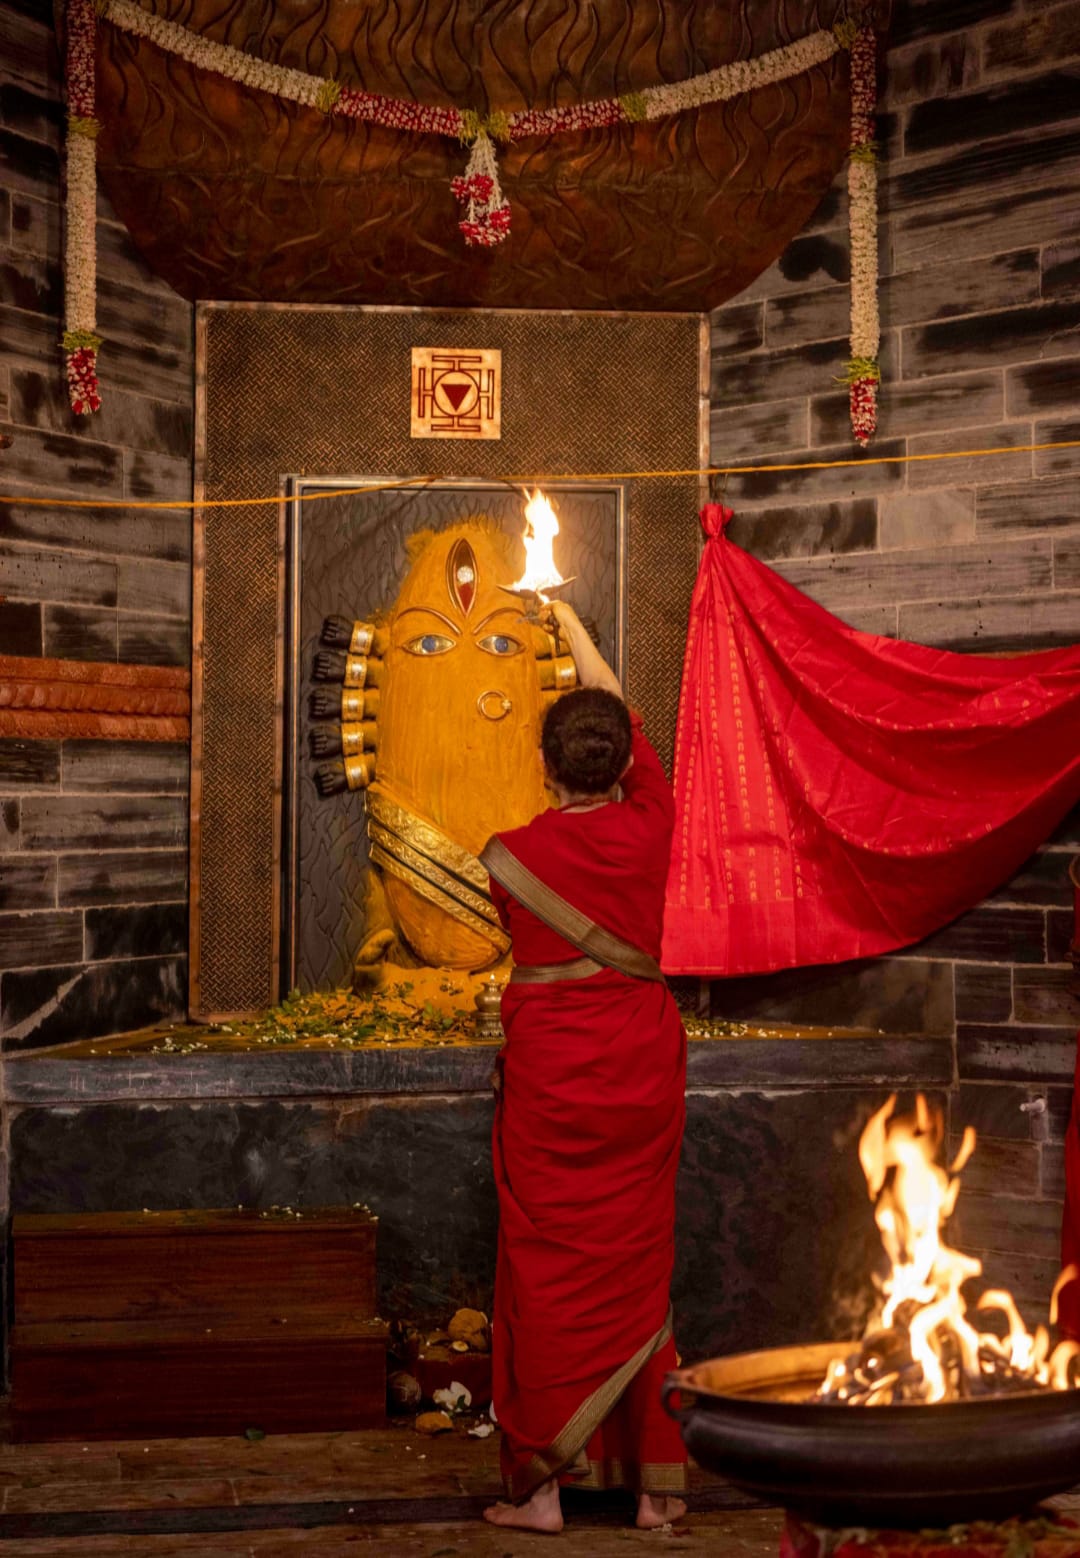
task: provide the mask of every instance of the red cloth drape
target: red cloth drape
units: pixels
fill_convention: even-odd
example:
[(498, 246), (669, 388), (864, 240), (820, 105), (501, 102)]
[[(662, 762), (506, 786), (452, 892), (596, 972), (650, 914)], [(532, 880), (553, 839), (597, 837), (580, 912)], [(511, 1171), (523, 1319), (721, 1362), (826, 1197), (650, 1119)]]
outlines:
[(1006, 659), (961, 655), (854, 631), (723, 536), (731, 511), (711, 504), (701, 514), (707, 540), (691, 607), (675, 753), (676, 828), (667, 892), (663, 965), (668, 973), (725, 976), (870, 956), (916, 942), (979, 902), (1018, 868), (1080, 797), (1080, 645)]
[[(502, 1430), (502, 1467), (512, 1498), (523, 1498), (548, 1477), (565, 1473), (592, 1486), (620, 1484), (659, 1494), (680, 1491), (687, 1459), (678, 1428), (659, 1405), (662, 1377), (676, 1360), (666, 1328), (674, 1250), (675, 1185), (684, 1123), (685, 1035), (667, 986), (605, 969), (589, 978), (564, 982), (507, 984), (501, 1005), (506, 1039), (492, 1142), (500, 1218), (493, 1333), (493, 1400)], [(624, 781), (624, 799), (590, 812), (545, 811), (527, 826), (501, 835), (502, 842), (529, 870), (601, 925), (658, 957), (672, 816), (671, 790), (635, 716), (634, 763)], [(492, 898), (509, 931), (518, 966), (574, 961), (579, 951), (493, 881)]]

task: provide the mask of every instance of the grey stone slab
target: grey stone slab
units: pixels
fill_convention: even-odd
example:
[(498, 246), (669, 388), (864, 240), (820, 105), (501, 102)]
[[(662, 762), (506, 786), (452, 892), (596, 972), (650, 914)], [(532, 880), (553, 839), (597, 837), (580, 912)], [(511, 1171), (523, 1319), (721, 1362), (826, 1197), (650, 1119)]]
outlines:
[(192, 353), (194, 342), (194, 307), (160, 282), (150, 288), (132, 285), (127, 278), (117, 278), (106, 269), (99, 276), (97, 303), (97, 327), (110, 343), (125, 340), (140, 349), (163, 350), (183, 355)]
[[(114, 498), (123, 496), (123, 461), (121, 451), (92, 439), (92, 422), (85, 435), (48, 433), (7, 425), (3, 430), (13, 436), (13, 443), (4, 453), (5, 484), (9, 491), (17, 487), (47, 488), (56, 494), (67, 493), (79, 497), (100, 496)], [(51, 355), (58, 356), (54, 339)]]
[(184, 565), (152, 561), (135, 562), (124, 559), (117, 564), (117, 603), (121, 610), (156, 614), (189, 620), (191, 607), (191, 570)]
[(0, 128), (0, 181), (9, 191), (33, 193), (43, 187), (59, 185), (60, 163), (57, 148), (9, 129)]
[(994, 1194), (961, 1194), (950, 1226), (959, 1247), (1049, 1257), (1056, 1253), (1060, 1245), (1061, 1204)]
[[(188, 493), (190, 497), (190, 451), (194, 434), (190, 407), (114, 388), (92, 420), (93, 435), (103, 443), (138, 450), (150, 450), (185, 458), (188, 463)], [(58, 433), (71, 433), (83, 425), (71, 410), (62, 375), (18, 367), (12, 370), (10, 420), (27, 427)], [(156, 492), (130, 492), (129, 496), (158, 496)], [(150, 516), (138, 515), (139, 522), (145, 526)], [(98, 524), (105, 517), (97, 516)]]
[(710, 460), (713, 465), (724, 465), (735, 460), (753, 460), (765, 450), (771, 455), (777, 451), (806, 449), (808, 441), (808, 399), (804, 397), (796, 400), (763, 402), (727, 410), (712, 410), (710, 414)]
[(77, 913), (49, 913), (45, 911), (36, 915), (0, 915), (0, 969), (40, 968), (48, 963), (68, 963), (83, 956), (83, 917)]
[(113, 563), (68, 554), (58, 550), (45, 550), (0, 543), (0, 591), (10, 598), (115, 607), (117, 594), (117, 566)]
[(183, 851), (157, 851), (129, 850), (64, 855), (59, 861), (58, 901), (63, 906), (84, 906), (179, 901), (185, 897), (187, 884), (187, 854)]
[[(844, 335), (831, 341), (820, 341), (785, 350), (741, 358), (714, 358), (712, 364), (710, 397), (713, 408), (739, 407), (754, 402), (791, 399), (821, 391), (843, 373), (848, 354), (846, 328)], [(883, 372), (891, 372), (893, 365), (891, 345), (887, 337), (882, 349)]]
[(55, 29), (44, 10), (35, 15), (6, 5), (0, 12), (0, 59), (4, 73), (20, 81), (50, 88), (53, 95), (59, 96), (61, 78)]
[(1008, 1022), (1012, 1016), (1012, 966), (971, 963), (958, 963), (954, 971), (955, 989), (955, 1010), (958, 1023), (989, 1023)]
[(1063, 1142), (1067, 1130), (1070, 1126), (1074, 1103), (1074, 1091), (1071, 1085), (1067, 1087), (1050, 1085), (1040, 1090), (1040, 1094), (1045, 1098), (1046, 1105), (1045, 1128), (1045, 1139), (1051, 1142)]
[(1002, 134), (1003, 125), (1014, 135), (1074, 118), (1080, 93), (1080, 65), (1073, 63), (1059, 69), (1018, 79), (959, 96), (935, 99), (915, 105), (908, 113), (904, 135), (905, 155), (918, 154), (951, 148), (966, 141), (979, 141)]
[(1080, 296), (1080, 241), (1049, 244), (1042, 252), (1042, 295), (1047, 298), (1067, 298)]
[(870, 593), (875, 601), (910, 602), (929, 599), (941, 592), (943, 572), (957, 596), (1010, 595), (1050, 585), (1050, 540), (1036, 540), (950, 547), (794, 561), (779, 561), (776, 568), (785, 578), (829, 608), (862, 603)]
[(1049, 1090), (1044, 1087), (1019, 1085), (1003, 1082), (973, 1082), (962, 1078), (951, 1099), (950, 1122), (952, 1131), (958, 1138), (967, 1126), (973, 1126), (980, 1138), (1023, 1141), (1045, 1139), (1045, 1111)]
[(840, 618), (848, 625), (858, 631), (876, 636), (894, 638), (898, 637), (898, 608), (894, 605), (882, 605), (865, 607), (845, 606), (839, 614)]
[(60, 147), (63, 137), (64, 116), (62, 103), (54, 92), (16, 80), (0, 80), (0, 125), (55, 147)]
[[(879, 287), (879, 305), (885, 329), (1010, 307), (1040, 299), (1040, 269), (1037, 249), (987, 256), (963, 268), (947, 262), (882, 278)], [(844, 335), (849, 328), (850, 294), (846, 286), (770, 300), (766, 305), (766, 341), (771, 348), (783, 348)]]
[[(979, 1141), (963, 1172), (961, 1199), (974, 1191), (995, 1194), (1039, 1196), (1041, 1144), (1028, 1141), (996, 1141), (988, 1139)], [(959, 1148), (959, 1140), (950, 1143), (950, 1155)]]
[(1080, 406), (1080, 362), (1066, 358), (1056, 358), (1051, 360), (1027, 363), (1007, 369), (1005, 375), (1008, 414), (1012, 417), (1019, 417)]
[(959, 32), (938, 41), (889, 50), (882, 90), (882, 101), (892, 108), (967, 89), (978, 82), (980, 74), (979, 38), (973, 33)]
[(964, 488), (938, 488), (933, 490), (893, 494), (879, 500), (879, 542), (882, 550), (913, 549), (931, 544), (950, 546), (975, 539), (975, 492)]
[(718, 1018), (755, 1022), (789, 1022), (801, 1025), (863, 1028), (897, 1034), (949, 1035), (953, 1028), (952, 965), (943, 962), (887, 957), (779, 971), (775, 973), (714, 981), (712, 987), (712, 1012)]
[(21, 803), (18, 797), (7, 797), (0, 800), (0, 852), (5, 854), (20, 851), (20, 813)]
[(1075, 919), (1072, 912), (1064, 909), (1058, 910), (1046, 910), (1047, 963), (1066, 962), (1069, 958), (1074, 938)]
[(119, 658), (124, 663), (172, 666), (189, 666), (191, 661), (191, 637), (189, 624), (185, 621), (121, 612), (118, 616)]
[(990, 897), (1003, 902), (1035, 904), (1047, 907), (1072, 904), (1072, 892), (1068, 871), (1072, 853), (1065, 849), (1051, 849), (1038, 852), (1030, 858), (1010, 880), (994, 890)]
[(2, 601), (0, 605), (0, 653), (21, 656), (40, 656), (42, 652), (42, 622), (41, 607), (38, 603)]
[(758, 302), (746, 302), (740, 301), (716, 310), (710, 317), (710, 347), (715, 357), (750, 352), (764, 343), (763, 305)]
[(726, 534), (731, 541), (760, 558), (770, 559), (873, 550), (877, 536), (877, 501), (873, 498), (861, 498), (848, 502), (822, 503), (759, 509), (741, 509), (729, 524)]
[(1070, 1031), (1046, 1025), (1027, 1024), (977, 1025), (957, 1024), (957, 1064), (961, 1079), (1009, 1082), (1029, 1082), (1056, 1081), (1072, 1076), (1076, 1061), (1075, 1021)]
[(1042, 909), (1009, 907), (983, 903), (910, 949), (917, 955), (968, 960), (980, 965), (990, 963), (1043, 963), (1045, 959), (1044, 918)]
[[(739, 295), (741, 301), (782, 295), (790, 291), (802, 291), (839, 282), (847, 282), (850, 277), (850, 259), (846, 227), (840, 225), (826, 231), (808, 231), (792, 240), (779, 258)], [(816, 228), (819, 212), (809, 225)]]
[[(1056, 590), (1080, 590), (1080, 538), (1055, 538), (1053, 552), (1054, 586)], [(1079, 617), (1074, 617), (1074, 626)], [(1080, 602), (1076, 608), (1080, 613)]]
[(1080, 1027), (1080, 974), (1070, 966), (1061, 967), (1030, 967), (1018, 968), (1014, 971), (1015, 1015), (1017, 1021), (1030, 1024), (1044, 1024), (1068, 1027), (1072, 1033)]
[(54, 858), (6, 854), (0, 860), (0, 909), (16, 911), (56, 906), (57, 898), (57, 864)]
[[(960, 143), (932, 157), (895, 157), (890, 161), (886, 197), (887, 208), (892, 219), (934, 207), (942, 215), (946, 206), (977, 208), (984, 198), (1001, 206), (1024, 187), (1053, 187), (1073, 171), (1080, 152), (1080, 133), (1071, 121), (1044, 134), (1037, 131), (1020, 132), (1003, 123), (998, 136)], [(1011, 248), (1028, 249), (1041, 239), (1038, 230), (1029, 230), (1026, 239), (992, 246), (983, 253), (1006, 254)], [(1060, 229), (1051, 236), (1058, 239), (1067, 229)], [(900, 271), (909, 268), (899, 263), (895, 268)]]
[(1067, 813), (1054, 830), (1047, 842), (1052, 845), (1064, 845), (1069, 844), (1080, 845), (1080, 804)]
[(0, 791), (19, 792), (53, 788), (60, 783), (60, 744), (55, 741), (0, 737)]
[(63, 308), (63, 289), (59, 272), (44, 259), (28, 252), (15, 250), (0, 254), (0, 293), (9, 305), (28, 312), (59, 316)]
[(918, 378), (940, 373), (947, 367), (958, 371), (1032, 360), (1071, 356), (1075, 350), (1076, 332), (1080, 325), (1080, 302), (1067, 301), (1047, 303), (904, 329), (902, 350), (904, 378)]
[(91, 791), (146, 793), (156, 791), (180, 794), (187, 792), (189, 773), (189, 750), (186, 742), (130, 742), (106, 740), (67, 740), (62, 745), (62, 775), (64, 792)]
[(186, 1004), (186, 962), (185, 958), (153, 958), (9, 971), (0, 974), (0, 1046), (4, 1051), (23, 1050), (53, 1045), (76, 1037), (90, 1038), (122, 1029), (146, 1026), (171, 1017), (179, 1017)]
[(895, 267), (906, 270), (949, 260), (959, 264), (981, 255), (1028, 247), (1034, 242), (1051, 242), (1075, 228), (1080, 217), (1080, 191), (1077, 180), (1080, 157), (1074, 138), (1070, 138), (1069, 157), (1042, 179), (1033, 182), (1029, 169), (1026, 184), (1022, 165), (1015, 175), (1014, 186), (983, 191), (979, 182), (946, 184), (938, 203), (897, 211), (889, 221)]
[(1039, 8), (1032, 14), (990, 28), (983, 37), (983, 59), (986, 72), (1017, 72), (1067, 61), (1080, 54), (1080, 3), (1074, 0), (1068, 3)]
[(48, 604), (43, 608), (44, 652), (48, 658), (69, 659), (99, 662), (115, 662), (117, 658), (117, 614), (115, 609), (85, 608)]
[(1060, 1269), (1060, 1252), (1052, 1247), (1052, 1241), (1047, 1238), (1045, 1254), (1034, 1255), (981, 1249), (971, 1251), (983, 1262), (983, 1274), (979, 1282), (982, 1288), (1008, 1289), (1012, 1294), (1032, 1332), (1037, 1323), (1047, 1319), (1049, 1298)]
[[(0, 244), (7, 246), (11, 243), (11, 213), (12, 203), (10, 194), (6, 191), (0, 191)], [(6, 398), (3, 408), (3, 415), (7, 415)]]
[[(744, 503), (760, 506), (778, 502), (836, 500), (840, 501), (892, 491), (904, 483), (903, 464), (874, 464), (875, 458), (884, 459), (904, 452), (903, 442), (882, 440), (865, 452), (852, 442), (810, 450), (803, 458), (828, 464), (831, 468), (768, 471), (757, 474), (732, 474), (729, 478), (724, 500), (735, 509)], [(798, 463), (799, 457), (790, 462), (781, 454), (776, 463)]]
[(28, 796), (23, 800), (22, 825), (24, 849), (62, 851), (100, 849), (116, 850), (129, 846), (145, 849), (171, 849), (183, 846), (187, 835), (188, 808), (186, 796), (142, 796), (71, 795)]
[[(1000, 371), (987, 370), (982, 372), (948, 375), (939, 379), (925, 379), (911, 385), (891, 378), (880, 387), (878, 415), (878, 436), (888, 439), (949, 428), (957, 429), (980, 424), (986, 425), (1001, 418), (1004, 410), (1003, 378)], [(845, 391), (814, 397), (811, 403), (811, 440), (814, 445), (840, 442), (850, 431), (849, 397)]]
[(183, 562), (190, 558), (192, 530), (190, 512), (182, 510), (139, 511), (100, 509), (63, 509), (12, 502), (0, 504), (0, 536), (2, 540), (66, 546), (80, 551), (112, 557), (118, 554)]
[(975, 499), (975, 522), (977, 534), (995, 535), (1061, 528), (1080, 524), (1080, 505), (1074, 479), (1038, 479), (978, 489)]
[(81, 913), (41, 912), (20, 914), (0, 914), (0, 968), (18, 968), (70, 962), (83, 956), (83, 926)]
[[(976, 427), (965, 430), (961, 443), (964, 449), (983, 451), (1001, 449), (1001, 455), (982, 454), (923, 460), (908, 466), (908, 487), (913, 490), (952, 488), (967, 484), (1018, 481), (1032, 474), (1032, 453), (1024, 448), (1033, 442), (1031, 423), (1011, 423), (992, 427)], [(944, 455), (957, 448), (958, 441), (954, 431), (909, 438), (908, 451), (910, 456)]]
[[(1061, 473), (1080, 473), (1080, 407), (1072, 417), (1066, 420), (1040, 421), (1035, 423), (1033, 443), (1042, 444), (1073, 444), (1072, 448), (1049, 448), (1036, 451), (1034, 455), (1034, 474), (1039, 478)], [(1076, 502), (1074, 508), (1074, 523), (1080, 526), (1080, 502)]]
[[(190, 454), (179, 458), (163, 453), (132, 450), (125, 454), (125, 479), (126, 495), (132, 498), (159, 501), (175, 499), (181, 502), (190, 501), (193, 490), (193, 472)], [(185, 520), (190, 531), (190, 512), (180, 508), (171, 517)]]
[(188, 945), (188, 916), (186, 903), (171, 903), (88, 909), (84, 912), (85, 931), (85, 960), (92, 961), (117, 958), (159, 956), (185, 953)]
[(1076, 625), (1080, 615), (1080, 592), (1022, 595), (1006, 600), (954, 599), (900, 605), (898, 636), (909, 641), (956, 650), (973, 650), (988, 654), (1010, 654), (1070, 644), (1076, 641)]
[(1058, 1144), (1047, 1143), (1041, 1148), (1040, 1177), (1040, 1190), (1044, 1198), (1064, 1200), (1066, 1187), (1065, 1156), (1063, 1148)]
[(12, 248), (44, 255), (59, 253), (61, 241), (60, 213), (58, 205), (52, 200), (23, 194), (10, 196), (11, 221), (8, 240)]
[[(952, 1079), (952, 1044), (948, 1037), (890, 1035), (886, 1037), (785, 1038), (781, 1039), (749, 1038), (690, 1042), (688, 1052), (688, 1089), (768, 1086), (847, 1087), (866, 1084), (890, 1088), (925, 1088), (949, 1085)], [(726, 1004), (722, 982), (716, 998)]]
[(1014, 0), (906, 0), (906, 4), (897, 10), (892, 20), (889, 36), (891, 46), (896, 47), (916, 39), (939, 38), (989, 19), (1009, 14), (1015, 9)]

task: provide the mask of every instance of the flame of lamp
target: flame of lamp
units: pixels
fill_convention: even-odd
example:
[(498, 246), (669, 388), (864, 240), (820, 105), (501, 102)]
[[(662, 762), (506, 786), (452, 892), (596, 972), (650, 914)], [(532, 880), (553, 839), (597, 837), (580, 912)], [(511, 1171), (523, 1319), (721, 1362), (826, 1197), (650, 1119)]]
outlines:
[(529, 496), (525, 508), (526, 529), (523, 536), (526, 558), (524, 573), (512, 588), (520, 592), (530, 591), (543, 598), (545, 592), (565, 582), (554, 561), (553, 548), (554, 539), (559, 533), (559, 521), (547, 497), (538, 489)]

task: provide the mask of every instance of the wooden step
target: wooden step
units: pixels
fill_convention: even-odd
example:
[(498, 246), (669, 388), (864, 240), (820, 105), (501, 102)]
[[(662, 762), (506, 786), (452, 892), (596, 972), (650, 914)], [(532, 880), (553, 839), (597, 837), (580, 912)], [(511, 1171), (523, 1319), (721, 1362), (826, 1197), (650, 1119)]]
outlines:
[(12, 1427), (16, 1440), (124, 1439), (242, 1434), (251, 1428), (274, 1433), (333, 1431), (376, 1427), (385, 1422), (386, 1324), (372, 1319), (273, 1321), (235, 1318), (221, 1321), (99, 1321), (88, 1323), (16, 1323), (11, 1335)]
[(265, 1213), (253, 1210), (180, 1210), (92, 1214), (18, 1215), (13, 1218), (15, 1319), (18, 1324), (172, 1316), (235, 1315), (249, 1319), (346, 1321), (351, 1315), (375, 1315), (375, 1247), (377, 1220), (367, 1209), (334, 1207)]

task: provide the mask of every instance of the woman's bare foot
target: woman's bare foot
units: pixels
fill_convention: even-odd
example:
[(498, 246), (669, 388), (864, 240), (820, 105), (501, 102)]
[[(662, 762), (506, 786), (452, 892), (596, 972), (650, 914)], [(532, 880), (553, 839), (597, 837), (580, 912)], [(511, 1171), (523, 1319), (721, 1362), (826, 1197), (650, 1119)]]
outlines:
[(509, 1527), (554, 1534), (563, 1531), (563, 1522), (558, 1485), (555, 1479), (550, 1479), (539, 1487), (527, 1501), (519, 1505), (500, 1502), (484, 1510), (484, 1518), (491, 1524), (502, 1527)]
[(686, 1515), (687, 1505), (683, 1500), (671, 1497), (642, 1494), (639, 1497), (636, 1525), (639, 1529), (650, 1530), (657, 1529), (681, 1519)]

